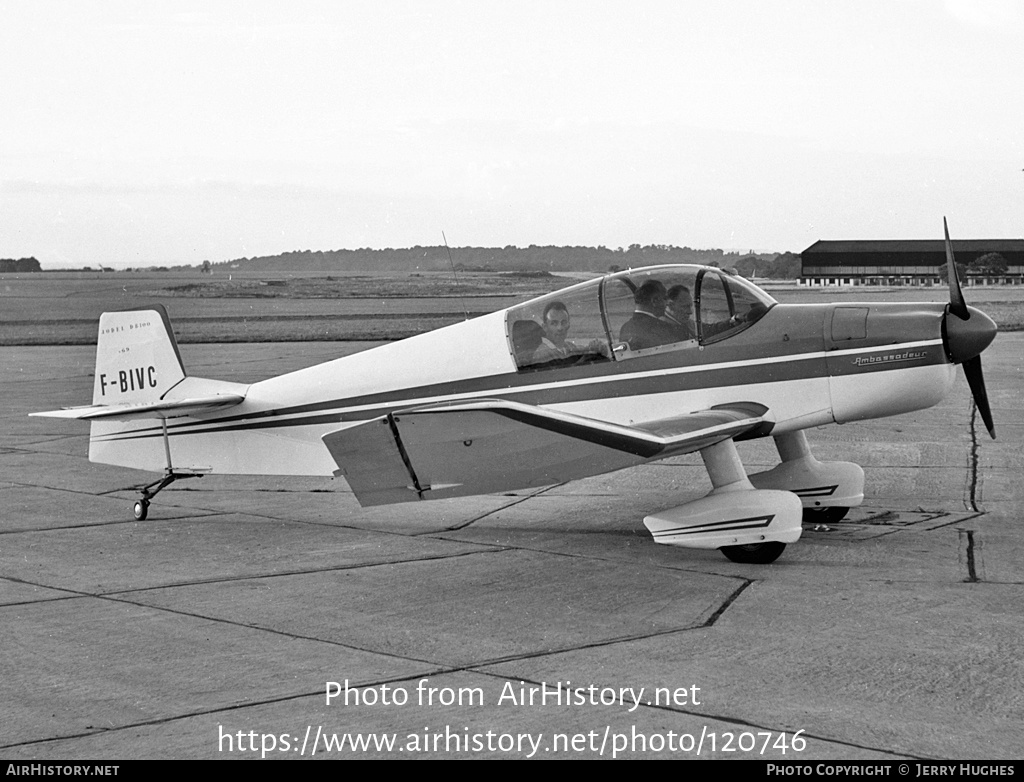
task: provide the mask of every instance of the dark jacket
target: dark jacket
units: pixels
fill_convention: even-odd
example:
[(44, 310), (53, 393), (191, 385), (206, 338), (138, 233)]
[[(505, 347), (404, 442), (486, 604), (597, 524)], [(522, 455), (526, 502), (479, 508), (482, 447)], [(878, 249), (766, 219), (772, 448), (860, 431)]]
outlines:
[(620, 341), (628, 343), (630, 350), (640, 350), (683, 340), (688, 337), (683, 336), (671, 325), (647, 313), (637, 311), (622, 327), (619, 334)]

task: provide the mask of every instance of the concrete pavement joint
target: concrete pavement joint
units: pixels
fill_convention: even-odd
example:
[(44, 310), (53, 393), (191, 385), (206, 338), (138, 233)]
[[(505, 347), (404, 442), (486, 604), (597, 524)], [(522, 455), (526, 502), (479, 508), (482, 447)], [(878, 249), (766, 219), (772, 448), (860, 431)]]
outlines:
[[(569, 551), (556, 551), (548, 549), (517, 544), (504, 544), (501, 550), (511, 550), (601, 562), (617, 565), (627, 565), (629, 561), (613, 556), (602, 556)], [(671, 573), (683, 573), (738, 580), (748, 580), (743, 576), (731, 574), (724, 574), (712, 569), (705, 569), (699, 565), (689, 566), (673, 566), (661, 564), (651, 564), (652, 567)], [(470, 542), (479, 545), (490, 545), (498, 546), (502, 544), (489, 544), (457, 537), (450, 537), (441, 533), (434, 533), (434, 539), (449, 542), (465, 543)], [(614, 533), (598, 530), (591, 533), (609, 535)], [(645, 534), (636, 530), (635, 537), (643, 539)], [(724, 567), (729, 563), (723, 562)]]
[(718, 620), (739, 597), (744, 591), (755, 582), (750, 579), (743, 579), (744, 583), (725, 599), (716, 611), (709, 617), (704, 626), (707, 627), (712, 627)]
[[(158, 506), (190, 513), (188, 519), (177, 517), (162, 518), (154, 516), (142, 521), (130, 518), (101, 522), (71, 524), (59, 526), (22, 528), (10, 530), (0, 529), (0, 535), (108, 526), (126, 524), (140, 524), (177, 522), (193, 519), (210, 519), (221, 516), (241, 515), (289, 524), (302, 524), (314, 526), (409, 538), (440, 533), (448, 528), (420, 533), (408, 533), (383, 529), (371, 529), (355, 525), (305, 519), (291, 519), (257, 512), (252, 510), (240, 511), (198, 507), (174, 504), (169, 497)], [(121, 493), (137, 493), (135, 488), (117, 488), (99, 492), (93, 492), (12, 481), (14, 487), (67, 493), (92, 497), (109, 497)], [(478, 545), (494, 548), (496, 544), (480, 543)], [(309, 491), (288, 491), (287, 493), (305, 494)], [(501, 510), (513, 506), (515, 502), (493, 511)], [(485, 514), (472, 520), (468, 524), (490, 514)], [(178, 489), (177, 491), (189, 491), (189, 489)]]
[[(562, 483), (552, 486), (544, 487), (529, 494), (519, 498), (497, 509), (490, 511), (470, 520), (458, 525), (448, 527), (443, 531), (457, 531), (466, 528), (472, 524), (498, 512), (505, 510), (535, 497), (539, 496), (552, 489), (566, 485)], [(432, 534), (430, 533), (419, 533), (422, 534)]]
[[(126, 724), (109, 728), (100, 728), (90, 731), (0, 745), (0, 749), (6, 749), (45, 744), (80, 738), (85, 738), (139, 728), (166, 725), (193, 718), (235, 711), (278, 703), (285, 703), (310, 698), (323, 698), (325, 693), (321, 690), (252, 701), (245, 703), (219, 707), (166, 717)], [(426, 672), (415, 677), (406, 676), (366, 683), (360, 682), (352, 684), (361, 688), (365, 688), (416, 680), (420, 678), (449, 674), (459, 669), (440, 669), (436, 671)]]
[(294, 576), (367, 569), (378, 567), (453, 559), (475, 555), (499, 553), (508, 549), (494, 547), (479, 551), (460, 552), (452, 554), (442, 554), (404, 559), (398, 559), (329, 567), (284, 571), (262, 575), (256, 574), (234, 576), (157, 585), (92, 594), (84, 593), (96, 597), (108, 597), (167, 589), (172, 589), (253, 580), (266, 580)]
[(26, 605), (52, 602), (76, 598), (86, 598), (107, 599), (208, 619), (215, 621), (228, 621), (205, 616), (123, 599), (119, 596), (162, 590), (214, 585), (244, 581), (267, 580), (283, 577), (364, 569), (381, 566), (443, 560), (480, 554), (500, 553), (508, 549), (494, 547), (480, 551), (374, 562), (332, 567), (290, 571), (266, 574), (256, 574), (160, 584), (150, 586), (116, 590), (105, 592), (91, 592), (46, 584), (8, 576), (0, 576), (0, 580), (67, 593), (65, 596), (0, 604), (0, 610), (13, 605)]
[[(963, 517), (959, 517), (950, 519), (940, 524), (930, 526), (923, 531), (929, 532), (941, 529), (960, 523), (961, 523), (985, 516), (985, 512), (979, 512)], [(940, 517), (937, 516), (932, 519), (927, 519), (924, 521), (930, 521)], [(946, 516), (950, 514), (942, 514)]]
[(9, 602), (0, 604), (0, 611), (13, 606), (20, 606), (55, 602), (73, 599), (77, 599), (86, 595), (76, 590), (71, 590), (66, 588), (49, 586), (10, 576), (0, 576), (0, 581), (4, 581), (25, 586), (36, 587), (66, 593), (61, 595), (47, 598), (26, 600), (15, 602)]
[[(147, 523), (132, 519), (125, 519), (103, 522), (79, 523), (60, 526), (23, 528), (8, 530), (0, 530), (0, 535), (10, 535), (30, 533), (46, 533), (50, 532), (113, 526), (129, 524), (142, 524)], [(231, 515), (226, 512), (200, 509), (195, 512), (195, 518), (208, 519), (220, 516)], [(148, 520), (156, 523), (167, 523), (182, 520), (178, 518), (168, 518), (166, 519), (154, 519)]]
[(434, 666), (439, 664), (435, 661), (381, 651), (323, 638), (295, 633), (255, 624), (251, 624), (164, 606), (158, 606), (110, 595), (94, 595), (96, 599), (104, 600), (114, 603), (134, 606), (160, 612), (261, 632), (294, 640), (300, 640), (326, 644), (332, 646), (401, 661), (419, 663)]
[(735, 601), (754, 581), (745, 579), (743, 584), (727, 597), (718, 608), (704, 621), (694, 624), (646, 633), (635, 634), (561, 648), (504, 657), (465, 666), (465, 671), (475, 671), (484, 666), (535, 659), (578, 651), (600, 648), (626, 643), (712, 627), (724, 613)]
[[(675, 634), (708, 627), (715, 623), (722, 614), (723, 606), (703, 622), (646, 633), (637, 633), (593, 642), (487, 659), (467, 665), (444, 668), (437, 661), (397, 654), (311, 636), (307, 636), (254, 624), (250, 624), (173, 608), (152, 605), (119, 597), (124, 592), (98, 595), (82, 595), (110, 601), (233, 626), (270, 633), (292, 639), (312, 641), (406, 662), (413, 662), (439, 666), (438, 670), (443, 673), (470, 672), (483, 672), (478, 669), (488, 666), (535, 659), (574, 652), (600, 648)], [(747, 585), (743, 585), (724, 601), (730, 605)], [(411, 677), (393, 680), (400, 681)]]
[[(792, 732), (791, 728), (768, 727), (735, 717), (652, 703), (651, 702), (638, 704), (643, 708), (711, 720), (758, 731), (774, 732)], [(908, 754), (828, 737), (803, 730), (800, 734), (802, 738), (868, 751), (900, 758), (923, 760), (937, 760), (938, 758)], [(546, 683), (519, 676), (512, 676), (485, 671), (475, 671), (479, 674), (506, 681), (517, 681), (538, 687)]]

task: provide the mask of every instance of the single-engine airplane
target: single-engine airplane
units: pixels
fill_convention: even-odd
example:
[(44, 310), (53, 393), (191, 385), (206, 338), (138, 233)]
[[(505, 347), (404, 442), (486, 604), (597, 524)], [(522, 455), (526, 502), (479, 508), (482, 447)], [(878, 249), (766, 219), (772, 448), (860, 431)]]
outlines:
[[(770, 563), (800, 537), (803, 516), (835, 522), (864, 499), (864, 471), (852, 462), (818, 462), (810, 452), (805, 429), (909, 412), (935, 405), (952, 389), (956, 364), (963, 365), (978, 409), (992, 437), (994, 430), (979, 358), (998, 330), (990, 318), (964, 301), (947, 228), (945, 238), (950, 294), (949, 303), (878, 303), (782, 304), (743, 278), (707, 266), (659, 266), (612, 273), (488, 315), (250, 385), (187, 376), (164, 307), (105, 313), (100, 318), (92, 405), (34, 414), (90, 421), (90, 461), (161, 472), (134, 504), (135, 519), (146, 519), (152, 497), (175, 480), (211, 473), (344, 476), (362, 506), (464, 496), (550, 485), (699, 450), (714, 488), (708, 495), (643, 519), (657, 543), (720, 550), (732, 561)], [(773, 437), (782, 463), (772, 469), (747, 476), (734, 443), (742, 439)]]

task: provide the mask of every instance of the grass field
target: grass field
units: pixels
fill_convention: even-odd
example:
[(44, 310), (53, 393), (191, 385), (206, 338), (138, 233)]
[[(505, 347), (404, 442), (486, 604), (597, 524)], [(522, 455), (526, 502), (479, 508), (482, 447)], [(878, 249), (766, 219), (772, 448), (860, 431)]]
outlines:
[[(587, 276), (543, 276), (494, 273), (460, 273), (457, 284), (450, 273), (318, 275), (204, 275), (197, 272), (146, 273), (130, 272), (53, 272), (0, 275), (0, 345), (95, 345), (98, 318), (102, 312), (163, 303), (170, 315), (180, 343), (397, 340), (482, 314), (576, 283)], [(802, 303), (829, 301), (944, 301), (949, 297), (945, 288), (899, 288), (805, 289), (791, 283), (767, 283), (766, 289), (781, 302)], [(968, 302), (983, 309), (1006, 331), (1024, 330), (1024, 288), (996, 286), (966, 289)]]

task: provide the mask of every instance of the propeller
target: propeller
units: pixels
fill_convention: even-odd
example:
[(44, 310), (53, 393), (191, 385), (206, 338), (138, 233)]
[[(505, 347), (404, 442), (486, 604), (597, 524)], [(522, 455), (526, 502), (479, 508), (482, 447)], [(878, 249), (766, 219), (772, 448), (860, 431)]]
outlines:
[(984, 382), (980, 355), (993, 340), (998, 330), (996, 324), (983, 312), (966, 304), (960, 283), (946, 221), (944, 216), (945, 247), (950, 293), (950, 303), (945, 314), (943, 327), (946, 350), (951, 362), (962, 364), (976, 406), (991, 437), (995, 438), (994, 425)]

